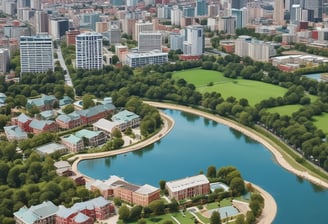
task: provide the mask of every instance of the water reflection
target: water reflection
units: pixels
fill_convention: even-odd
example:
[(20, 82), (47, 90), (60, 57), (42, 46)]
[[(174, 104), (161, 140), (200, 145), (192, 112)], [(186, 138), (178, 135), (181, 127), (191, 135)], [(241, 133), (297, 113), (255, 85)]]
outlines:
[(137, 150), (132, 152), (132, 154), (137, 155), (139, 157), (143, 157), (143, 154), (150, 152), (155, 148), (155, 144), (152, 144), (146, 147), (141, 150)]
[(194, 122), (198, 120), (199, 118), (200, 120), (200, 117), (196, 115), (181, 111), (180, 113), (182, 117), (186, 118), (186, 120), (190, 122)]

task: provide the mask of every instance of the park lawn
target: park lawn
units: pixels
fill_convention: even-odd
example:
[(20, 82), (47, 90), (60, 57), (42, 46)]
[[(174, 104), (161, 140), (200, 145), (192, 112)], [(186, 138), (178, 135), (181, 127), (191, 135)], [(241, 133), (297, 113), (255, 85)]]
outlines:
[(288, 105), (275, 107), (267, 109), (268, 112), (273, 113), (277, 113), (281, 115), (281, 116), (286, 115), (290, 116), (295, 112), (299, 110), (299, 109), (303, 107), (302, 105), (297, 104), (295, 105)]
[[(156, 216), (148, 218), (144, 218), (147, 224), (160, 224), (167, 220), (169, 220), (173, 222), (174, 223), (176, 223), (174, 219), (171, 216), (175, 217), (181, 224), (194, 224), (194, 217), (188, 212), (185, 213), (185, 216), (183, 216), (181, 212), (176, 212), (178, 213), (170, 213), (158, 216)], [(138, 221), (134, 222), (129, 222), (129, 224), (138, 224)], [(120, 220), (119, 219), (118, 224), (124, 224), (122, 220)]]
[[(198, 69), (191, 69), (193, 70), (188, 70), (176, 72), (173, 75), (174, 79), (177, 80), (183, 78), (189, 83), (195, 84), (197, 90), (202, 93), (209, 92), (217, 92), (221, 93), (222, 97), (226, 99), (227, 97), (232, 96), (238, 99), (245, 98), (248, 100), (249, 104), (253, 106), (263, 100), (271, 97), (275, 98), (280, 96), (281, 98), (287, 91), (287, 89), (278, 86), (257, 81), (241, 79), (233, 79), (224, 77), (222, 73), (215, 71), (206, 70)], [(211, 82), (214, 84), (211, 86), (207, 85)]]
[[(220, 207), (222, 207), (231, 206), (232, 204), (231, 200), (229, 199), (231, 198), (226, 198), (220, 201)], [(206, 208), (209, 210), (213, 209), (218, 208), (218, 206), (219, 202), (212, 202), (214, 203), (210, 203), (206, 205)]]
[(322, 115), (318, 116), (314, 116), (313, 119), (314, 121), (313, 122), (315, 126), (319, 129), (320, 129), (326, 134), (328, 134), (328, 113), (323, 113)]

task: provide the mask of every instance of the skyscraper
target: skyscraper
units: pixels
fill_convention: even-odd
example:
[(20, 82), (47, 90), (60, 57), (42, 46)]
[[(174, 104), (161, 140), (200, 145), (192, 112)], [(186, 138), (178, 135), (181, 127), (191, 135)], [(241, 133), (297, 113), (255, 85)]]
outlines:
[(284, 17), (284, 12), (285, 8), (284, 4), (284, 0), (275, 0), (274, 3), (274, 12), (273, 19), (275, 23), (279, 25), (283, 25), (285, 24)]
[(194, 25), (196, 26), (189, 26), (185, 28), (185, 40), (183, 43), (183, 52), (185, 55), (196, 56), (202, 55), (204, 51), (204, 35), (203, 26), (199, 25)]
[(304, 1), (303, 5), (304, 9), (311, 10), (313, 10), (313, 14), (314, 22), (318, 22), (322, 21), (323, 5), (323, 0), (302, 0)]
[(103, 65), (102, 39), (102, 35), (98, 33), (92, 32), (88, 33), (84, 33), (76, 36), (76, 68), (89, 69), (102, 69)]
[(207, 16), (208, 12), (208, 5), (206, 0), (196, 0), (196, 16)]
[(46, 72), (49, 70), (54, 71), (53, 52), (53, 45), (51, 37), (47, 34), (39, 34), (35, 36), (20, 36), (20, 53), (21, 69), (21, 73), (42, 72)]

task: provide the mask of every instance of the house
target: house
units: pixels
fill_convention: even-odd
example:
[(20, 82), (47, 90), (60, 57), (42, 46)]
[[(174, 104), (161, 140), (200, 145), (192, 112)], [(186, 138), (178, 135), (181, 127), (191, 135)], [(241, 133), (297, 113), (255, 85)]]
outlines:
[(21, 140), (26, 139), (28, 138), (27, 133), (23, 131), (20, 127), (16, 125), (11, 125), (13, 126), (6, 126), (4, 127), (4, 131), (6, 135), (8, 141), (13, 141), (17, 140), (17, 141)]
[(82, 121), (80, 115), (78, 113), (74, 112), (71, 113), (66, 115), (66, 114), (59, 115), (56, 119), (56, 122), (59, 127), (59, 128), (64, 129), (71, 129), (82, 125)]
[(82, 151), (84, 148), (84, 144), (83, 139), (82, 139), (71, 134), (72, 135), (68, 135), (61, 137), (61, 143), (67, 147), (70, 152), (75, 153)]
[(200, 195), (204, 195), (210, 193), (210, 184), (208, 180), (205, 175), (201, 174), (202, 175), (198, 175), (181, 179), (172, 181), (166, 182), (166, 188), (168, 191), (170, 200), (171, 199), (182, 200), (188, 198), (194, 197)]
[(43, 132), (56, 132), (58, 130), (58, 126), (57, 126), (56, 122), (49, 120), (45, 120), (47, 121), (34, 119), (29, 123), (30, 128), (34, 134), (39, 134)]
[[(100, 197), (95, 198), (85, 202), (75, 203), (71, 208), (67, 208), (63, 206), (59, 206), (59, 208), (56, 214), (56, 224), (81, 223), (85, 224), (94, 223), (96, 219), (101, 220), (106, 219), (115, 214), (115, 208), (111, 202), (100, 196)], [(78, 222), (76, 222), (78, 218)]]
[(40, 223), (55, 224), (56, 222), (56, 214), (59, 208), (50, 201), (46, 201), (42, 203), (28, 208), (25, 206), (21, 208), (16, 212), (14, 213), (14, 217), (16, 224), (35, 224)]
[(32, 118), (28, 116), (23, 113), (21, 113), (18, 117), (14, 119), (14, 123), (18, 126), (25, 132), (32, 132), (32, 130), (30, 126), (30, 122), (31, 123), (33, 119)]
[(121, 131), (120, 123), (115, 121), (110, 121), (103, 118), (93, 124), (93, 130), (98, 131), (102, 131), (107, 134), (106, 135), (110, 136), (112, 132), (116, 129), (120, 130)]
[(30, 99), (27, 100), (26, 109), (28, 110), (35, 106), (41, 111), (50, 110), (55, 108), (59, 103), (56, 97), (52, 95), (46, 95), (42, 94), (40, 98)]
[(113, 115), (111, 119), (114, 121), (119, 122), (120, 124), (121, 131), (123, 131), (128, 128), (134, 128), (139, 126), (140, 124), (140, 116), (134, 113), (127, 110), (123, 110), (123, 111), (116, 113), (118, 114)]
[(71, 179), (74, 181), (77, 186), (84, 186), (86, 182), (84, 177), (81, 175), (73, 175), (69, 176), (70, 178)]
[(84, 142), (89, 146), (97, 147), (96, 146), (106, 143), (107, 137), (104, 132), (100, 131), (92, 131), (85, 129), (83, 129), (73, 134), (77, 137), (85, 140)]
[(48, 154), (48, 155), (53, 153), (58, 152), (62, 154), (67, 152), (67, 147), (61, 144), (54, 143), (50, 143), (37, 147), (35, 149), (37, 153), (43, 156)]
[(47, 120), (54, 119), (57, 115), (57, 113), (53, 110), (46, 110), (41, 112), (40, 112), (38, 116), (39, 116), (39, 118), (43, 120)]

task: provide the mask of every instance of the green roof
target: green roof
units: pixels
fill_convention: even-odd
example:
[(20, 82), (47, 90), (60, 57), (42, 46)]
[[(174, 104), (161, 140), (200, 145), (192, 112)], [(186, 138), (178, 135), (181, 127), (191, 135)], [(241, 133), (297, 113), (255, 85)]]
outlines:
[(94, 137), (98, 136), (101, 131), (93, 131), (85, 129), (83, 129), (75, 133), (75, 137), (76, 136), (80, 138), (83, 138), (84, 137), (89, 139)]

